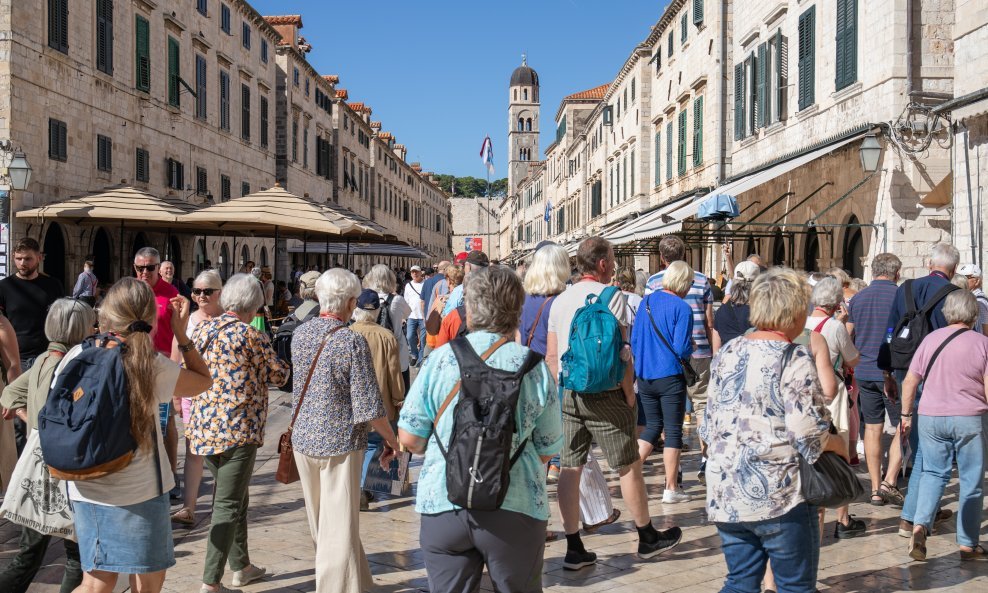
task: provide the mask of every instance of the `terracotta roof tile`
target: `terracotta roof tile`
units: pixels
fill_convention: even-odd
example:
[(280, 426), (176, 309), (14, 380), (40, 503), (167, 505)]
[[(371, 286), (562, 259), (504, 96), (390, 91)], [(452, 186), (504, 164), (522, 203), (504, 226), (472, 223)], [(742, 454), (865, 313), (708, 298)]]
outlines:
[(337, 75), (324, 75), (323, 78), (329, 83), (334, 85), (339, 83), (340, 79), (341, 78)]
[(372, 129), (379, 130), (382, 128), (382, 122), (378, 121), (373, 121), (369, 122), (369, 124)]
[(377, 136), (383, 140), (390, 140), (394, 137), (392, 133), (390, 132), (380, 132)]
[(345, 89), (340, 89), (336, 90), (336, 98), (342, 99), (344, 100), (348, 99), (348, 91)]
[(563, 100), (602, 100), (604, 97), (611, 83), (607, 83), (593, 88), (566, 96)]
[(262, 17), (271, 25), (294, 25), (299, 28), (302, 28), (302, 19), (301, 15), (283, 15), (281, 16), (268, 16)]
[(365, 109), (364, 103), (360, 102), (353, 102), (347, 104), (349, 108), (355, 112), (361, 112)]

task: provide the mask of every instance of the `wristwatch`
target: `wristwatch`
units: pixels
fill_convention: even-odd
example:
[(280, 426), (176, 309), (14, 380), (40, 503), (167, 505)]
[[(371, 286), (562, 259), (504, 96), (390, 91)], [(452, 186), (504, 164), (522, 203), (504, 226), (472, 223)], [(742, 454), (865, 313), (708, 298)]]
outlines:
[(178, 348), (181, 353), (185, 354), (195, 349), (195, 345), (193, 341), (190, 340), (189, 342), (183, 345), (179, 345)]

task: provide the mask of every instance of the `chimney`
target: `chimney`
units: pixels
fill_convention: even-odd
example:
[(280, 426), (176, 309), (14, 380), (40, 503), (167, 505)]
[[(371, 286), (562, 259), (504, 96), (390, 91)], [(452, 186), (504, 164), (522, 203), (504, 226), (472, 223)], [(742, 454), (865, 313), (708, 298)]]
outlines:
[(267, 22), (272, 26), (281, 37), (280, 45), (289, 45), (298, 50), (299, 30), (303, 27), (301, 15), (285, 15), (283, 16), (272, 16), (264, 17)]

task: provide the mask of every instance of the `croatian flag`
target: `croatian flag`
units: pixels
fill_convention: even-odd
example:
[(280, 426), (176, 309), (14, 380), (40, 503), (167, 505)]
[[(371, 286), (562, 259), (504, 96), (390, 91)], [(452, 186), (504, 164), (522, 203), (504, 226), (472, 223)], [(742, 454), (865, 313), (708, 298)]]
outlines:
[(483, 142), (480, 154), (482, 161), (486, 166), (490, 174), (494, 174), (494, 157), (492, 143), (490, 137), (486, 136)]
[(549, 223), (551, 219), (551, 214), (553, 206), (551, 200), (547, 198), (546, 205), (544, 215), (544, 220)]

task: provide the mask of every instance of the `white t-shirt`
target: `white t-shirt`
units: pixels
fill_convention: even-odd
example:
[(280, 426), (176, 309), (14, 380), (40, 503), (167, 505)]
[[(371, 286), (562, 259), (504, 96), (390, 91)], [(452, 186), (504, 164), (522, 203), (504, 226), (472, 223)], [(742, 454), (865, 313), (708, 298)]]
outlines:
[[(126, 506), (141, 503), (160, 495), (158, 487), (158, 472), (160, 471), (163, 491), (167, 492), (175, 486), (161, 432), (156, 405), (154, 427), (160, 462), (158, 470), (154, 469), (154, 452), (137, 453), (131, 463), (121, 470), (105, 477), (91, 480), (69, 482), (69, 496), (71, 500), (80, 501), (109, 506)], [(180, 371), (180, 366), (159, 353), (155, 360), (155, 381), (154, 390), (158, 403), (168, 403), (173, 396)], [(66, 354), (53, 377), (53, 383), (66, 363), (81, 352), (81, 346), (76, 345)]]
[[(556, 334), (558, 354), (560, 358), (568, 351), (568, 345), (570, 329), (573, 318), (578, 310), (586, 305), (586, 297), (591, 294), (598, 295), (609, 286), (595, 281), (582, 281), (570, 286), (553, 301), (548, 323), (548, 332)], [(608, 306), (622, 325), (626, 327), (628, 323), (627, 298), (620, 290), (614, 290), (615, 294)]]
[(421, 295), (424, 283), (421, 282), (417, 283), (409, 281), (404, 289), (404, 298), (411, 309), (409, 319), (424, 319), (423, 306), (423, 300)]
[[(400, 368), (403, 372), (408, 369), (410, 365), (410, 355), (409, 346), (404, 332), (402, 326), (406, 320), (410, 315), (410, 307), (404, 298), (399, 295), (395, 295), (391, 302), (390, 311), (392, 326), (392, 331), (398, 343)], [(384, 293), (378, 293), (381, 305), (383, 306), (389, 294)]]
[[(827, 319), (820, 332), (826, 340), (832, 364), (836, 363), (838, 355), (840, 355), (842, 364), (848, 360), (852, 360), (859, 357), (860, 353), (855, 346), (844, 324), (832, 318)], [(806, 317), (805, 328), (811, 331), (815, 330), (825, 318), (821, 317)]]

